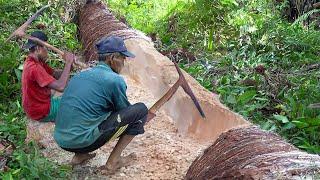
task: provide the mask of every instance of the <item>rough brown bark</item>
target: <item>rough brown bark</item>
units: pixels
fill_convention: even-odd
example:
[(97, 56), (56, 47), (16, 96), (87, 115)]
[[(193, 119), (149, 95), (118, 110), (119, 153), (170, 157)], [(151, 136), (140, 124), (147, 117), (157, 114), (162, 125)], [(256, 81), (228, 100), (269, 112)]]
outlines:
[(254, 126), (243, 128), (233, 129), (221, 134), (212, 146), (205, 150), (204, 153), (193, 162), (188, 171), (185, 179), (292, 179), (295, 177), (300, 176), (316, 177), (320, 178), (320, 157), (317, 155), (313, 155), (300, 151), (292, 145), (286, 142), (280, 137), (274, 133), (264, 131)]
[[(293, 0), (289, 0), (288, 3), (288, 7), (284, 9), (284, 13), (288, 20), (292, 22), (298, 18), (300, 16), (312, 10), (320, 7), (320, 3), (319, 0), (298, 0), (300, 1)], [(317, 23), (320, 13), (314, 13), (314, 14), (306, 19), (305, 24), (308, 25), (315, 20)], [(281, 3), (284, 1), (277, 1), (279, 4), (279, 2)], [(317, 24), (319, 24), (318, 22)]]
[(313, 4), (313, 8), (320, 8), (320, 2), (315, 3)]
[(97, 56), (95, 47), (95, 43), (101, 38), (105, 36), (109, 36), (114, 35), (118, 36), (124, 39), (124, 40), (132, 38), (137, 38), (148, 39), (147, 37), (135, 30), (131, 29), (125, 24), (116, 19), (111, 12), (107, 9), (105, 4), (99, 1), (92, 1), (83, 6), (80, 11), (79, 20), (79, 25), (81, 40), (84, 45), (85, 45), (84, 50), (84, 54), (87, 61), (97, 60)]

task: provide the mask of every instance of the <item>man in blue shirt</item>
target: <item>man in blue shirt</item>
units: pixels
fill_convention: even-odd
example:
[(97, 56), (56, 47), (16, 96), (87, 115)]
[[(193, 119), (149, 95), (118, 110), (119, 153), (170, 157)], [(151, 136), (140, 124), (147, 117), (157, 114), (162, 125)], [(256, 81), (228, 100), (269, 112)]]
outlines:
[(54, 138), (60, 147), (75, 154), (71, 162), (73, 165), (81, 163), (88, 159), (92, 158), (96, 154), (88, 154), (99, 148), (109, 141), (115, 138), (120, 137), (120, 138), (108, 159), (104, 168), (109, 171), (113, 171), (128, 164), (135, 156), (135, 153), (125, 157), (121, 156), (122, 151), (132, 140), (136, 135), (144, 133), (144, 125), (147, 119), (148, 109), (143, 103), (139, 103), (132, 105), (129, 102), (126, 95), (126, 84), (123, 78), (119, 74), (124, 65), (124, 60), (128, 57), (134, 57), (134, 55), (127, 50), (123, 41), (120, 37), (113, 36), (102, 38), (96, 45), (99, 57), (99, 64), (94, 68), (81, 72), (73, 77), (65, 90), (61, 100), (60, 107), (57, 115), (54, 136)]

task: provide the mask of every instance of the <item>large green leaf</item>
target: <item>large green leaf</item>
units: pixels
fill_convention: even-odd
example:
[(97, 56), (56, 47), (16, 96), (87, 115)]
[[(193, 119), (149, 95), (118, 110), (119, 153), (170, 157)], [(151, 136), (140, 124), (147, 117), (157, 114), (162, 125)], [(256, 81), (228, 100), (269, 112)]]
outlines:
[(307, 123), (295, 120), (293, 120), (292, 123), (296, 125), (298, 128), (302, 129), (307, 127), (310, 125)]
[(228, 96), (226, 100), (226, 102), (232, 104), (236, 104), (236, 100), (235, 96), (231, 94), (231, 95)]
[(244, 104), (248, 102), (254, 98), (257, 94), (255, 90), (250, 90), (248, 91), (247, 91), (240, 95), (237, 99), (238, 102), (242, 104)]
[(275, 119), (283, 123), (288, 123), (289, 121), (287, 117), (286, 116), (278, 115), (273, 115)]
[(2, 177), (3, 180), (13, 180), (13, 176), (12, 176), (11, 172), (6, 172), (8, 173), (5, 173)]
[(19, 81), (21, 81), (22, 73), (19, 69), (15, 69), (14, 71), (15, 71), (16, 76)]
[(302, 118), (299, 118), (295, 120), (301, 122), (308, 124), (308, 126), (320, 126), (320, 118), (311, 118), (306, 117)]
[(287, 123), (283, 126), (284, 131), (285, 130), (287, 130), (292, 129), (296, 127), (294, 123), (290, 122), (289, 122)]

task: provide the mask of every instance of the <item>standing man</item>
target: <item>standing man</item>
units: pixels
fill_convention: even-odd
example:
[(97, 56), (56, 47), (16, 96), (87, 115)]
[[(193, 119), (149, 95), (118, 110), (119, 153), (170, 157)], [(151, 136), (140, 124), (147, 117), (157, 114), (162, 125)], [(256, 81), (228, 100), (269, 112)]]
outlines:
[(112, 36), (102, 38), (96, 45), (99, 57), (99, 64), (95, 67), (89, 70), (84, 71), (73, 77), (70, 81), (62, 97), (60, 109), (57, 116), (54, 137), (58, 145), (65, 150), (76, 153), (71, 162), (73, 165), (81, 163), (88, 159), (92, 158), (96, 154), (88, 154), (101, 147), (109, 141), (120, 136), (120, 138), (110, 155), (106, 163), (102, 168), (112, 173), (117, 169), (128, 164), (135, 157), (135, 153), (125, 157), (121, 157), (121, 154), (124, 149), (132, 140), (136, 135), (144, 133), (144, 125), (147, 118), (148, 110), (144, 103), (139, 103), (132, 105), (129, 102), (126, 95), (126, 84), (123, 78), (119, 74), (123, 67), (125, 58), (135, 56), (127, 50), (123, 41), (120, 37)]
[[(33, 41), (29, 40), (25, 46), (25, 48), (29, 49), (29, 53), (25, 61), (22, 76), (22, 100), (23, 108), (28, 117), (34, 120), (44, 122), (54, 121), (55, 119), (60, 102), (60, 97), (53, 97), (51, 94), (51, 89), (61, 92), (63, 91), (66, 85), (75, 56), (67, 51), (63, 57), (66, 63), (63, 72), (55, 78), (53, 77), (56, 72), (45, 63), (48, 57), (48, 53), (46, 48), (40, 45)], [(31, 36), (36, 37), (43, 41), (47, 41), (47, 36), (41, 31), (36, 31), (31, 34)]]

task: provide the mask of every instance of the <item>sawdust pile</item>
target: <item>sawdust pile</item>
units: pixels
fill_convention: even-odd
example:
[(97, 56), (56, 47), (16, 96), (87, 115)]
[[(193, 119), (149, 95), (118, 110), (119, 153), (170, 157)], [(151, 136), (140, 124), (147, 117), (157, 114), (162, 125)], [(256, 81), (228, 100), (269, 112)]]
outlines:
[[(158, 113), (156, 118), (146, 125), (145, 134), (136, 137), (133, 141), (124, 151), (124, 155), (135, 152), (139, 158), (127, 167), (120, 169), (116, 174), (107, 177), (100, 174), (97, 168), (105, 163), (116, 141), (107, 144), (100, 149), (96, 151), (97, 156), (86, 164), (74, 168), (72, 177), (78, 179), (92, 178), (95, 179), (105, 178), (116, 179), (183, 179), (189, 167), (196, 157), (201, 154), (202, 150), (208, 146), (209, 146), (210, 142), (200, 142), (199, 140), (191, 138), (179, 133), (177, 129), (175, 128), (173, 120), (163, 112)], [(54, 141), (52, 133), (54, 126), (52, 123), (40, 123), (29, 120), (28, 129), (29, 138), (33, 138), (42, 143), (45, 148), (41, 152), (50, 159), (60, 164), (68, 164), (71, 159), (73, 154), (65, 151), (58, 147)], [(128, 97), (131, 103), (140, 102), (145, 102), (149, 108), (156, 100), (141, 84), (125, 76), (128, 87)]]

